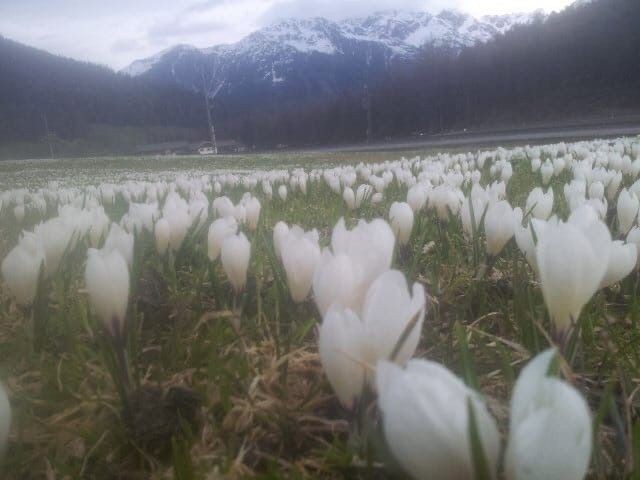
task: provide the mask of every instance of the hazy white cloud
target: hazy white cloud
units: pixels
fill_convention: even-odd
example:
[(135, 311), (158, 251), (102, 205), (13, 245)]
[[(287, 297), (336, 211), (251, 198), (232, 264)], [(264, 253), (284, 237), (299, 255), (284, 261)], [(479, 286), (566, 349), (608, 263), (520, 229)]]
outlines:
[(235, 42), (264, 25), (283, 18), (320, 16), (335, 20), (357, 16), (364, 16), (379, 10), (394, 9), (421, 10), (436, 12), (444, 8), (458, 9), (476, 15), (532, 11), (540, 8), (549, 11), (562, 9), (573, 0), (520, 0), (516, 1), (496, 0), (181, 0), (54, 0), (0, 0), (0, 35), (58, 54), (109, 65), (117, 69), (125, 66), (136, 59), (152, 55), (174, 44), (191, 44), (198, 47), (208, 47), (222, 43)]

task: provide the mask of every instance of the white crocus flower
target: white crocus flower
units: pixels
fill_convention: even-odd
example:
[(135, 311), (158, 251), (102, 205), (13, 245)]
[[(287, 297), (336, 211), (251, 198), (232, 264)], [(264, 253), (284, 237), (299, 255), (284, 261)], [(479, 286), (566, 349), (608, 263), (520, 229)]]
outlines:
[(469, 407), (473, 408), (478, 433), (491, 477), (496, 476), (500, 447), (500, 437), (495, 423), (482, 399), (449, 370), (437, 363), (423, 360), (411, 360), (404, 369), (388, 362), (381, 362), (377, 369), (378, 402), (382, 412), (384, 435), (395, 458), (406, 472), (414, 479), (460, 480), (476, 478), (471, 445)]

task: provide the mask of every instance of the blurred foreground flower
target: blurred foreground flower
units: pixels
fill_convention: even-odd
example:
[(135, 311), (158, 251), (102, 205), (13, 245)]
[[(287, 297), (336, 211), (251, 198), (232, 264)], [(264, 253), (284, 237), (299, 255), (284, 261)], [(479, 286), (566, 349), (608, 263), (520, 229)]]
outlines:
[(9, 253), (3, 261), (1, 267), (2, 275), (9, 290), (19, 304), (23, 306), (28, 306), (32, 304), (37, 292), (40, 273), (41, 268), (44, 268), (45, 257), (44, 250), (38, 237), (32, 233), (24, 232), (18, 243)]
[(410, 360), (405, 369), (384, 361), (378, 365), (376, 376), (379, 398), (379, 406), (383, 416), (384, 435), (393, 454), (403, 468), (415, 479), (446, 480), (455, 480), (481, 478), (475, 470), (470, 431), (470, 412), (472, 408), (479, 438), (491, 478), (495, 477), (500, 451), (500, 437), (495, 423), (481, 397), (446, 368), (437, 363), (423, 360)]
[(582, 480), (586, 475), (590, 461), (592, 442), (592, 427), (588, 405), (577, 390), (565, 382), (549, 376), (549, 371), (556, 354), (555, 350), (549, 350), (536, 356), (522, 371), (514, 388), (511, 403), (509, 440), (505, 457), (505, 472), (508, 480)]

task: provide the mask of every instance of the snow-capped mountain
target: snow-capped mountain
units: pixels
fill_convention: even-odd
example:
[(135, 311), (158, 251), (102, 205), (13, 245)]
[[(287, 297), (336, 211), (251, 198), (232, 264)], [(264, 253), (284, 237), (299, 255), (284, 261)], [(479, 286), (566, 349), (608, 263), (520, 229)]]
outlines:
[(321, 92), (330, 94), (354, 87), (395, 65), (412, 62), (422, 49), (441, 49), (455, 54), (465, 47), (489, 40), (518, 24), (529, 23), (544, 15), (540, 12), (477, 18), (457, 11), (445, 10), (436, 15), (424, 12), (390, 11), (380, 12), (367, 17), (335, 22), (322, 18), (285, 20), (258, 30), (236, 43), (203, 49), (182, 45), (166, 50), (150, 58), (136, 61), (122, 71), (132, 76), (143, 76), (159, 81), (176, 83), (186, 88), (198, 91), (203, 87), (203, 74), (215, 83), (225, 81), (224, 93), (253, 91), (256, 95), (265, 88), (287, 89), (287, 98), (307, 97)]

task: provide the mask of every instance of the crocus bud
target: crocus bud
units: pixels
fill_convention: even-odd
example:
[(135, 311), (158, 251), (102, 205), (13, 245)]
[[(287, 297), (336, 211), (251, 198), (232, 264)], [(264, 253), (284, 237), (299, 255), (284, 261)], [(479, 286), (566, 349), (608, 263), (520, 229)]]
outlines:
[(283, 202), (287, 200), (287, 187), (284, 185), (280, 185), (278, 189), (278, 195), (279, 197)]
[(213, 200), (212, 205), (213, 210), (215, 215), (219, 217), (233, 216), (234, 212), (234, 206), (232, 201), (228, 197), (224, 196), (223, 197), (219, 197)]
[[(487, 204), (485, 198), (480, 196), (473, 197), (473, 195), (469, 198), (465, 198), (460, 210), (460, 216), (464, 232), (467, 238), (472, 238), (474, 230), (477, 232), (479, 231), (480, 223), (484, 215)], [(472, 219), (472, 208), (473, 210), (473, 222)]]
[(183, 208), (172, 208), (170, 209), (165, 209), (163, 218), (169, 223), (170, 233), (169, 248), (174, 252), (179, 250), (192, 224), (188, 210)]
[(619, 282), (628, 276), (632, 272), (636, 265), (637, 261), (637, 252), (636, 245), (632, 243), (625, 243), (621, 241), (613, 241), (611, 247), (611, 251), (607, 269), (605, 274), (601, 282), (600, 287), (605, 288)]
[(506, 244), (515, 235), (516, 221), (513, 210), (507, 201), (500, 201), (490, 205), (487, 209), (484, 220), (487, 248), (487, 253), (491, 256), (497, 256), (502, 250)]
[(482, 399), (446, 368), (434, 362), (422, 360), (411, 360), (404, 369), (388, 362), (380, 362), (377, 369), (376, 382), (378, 389), (378, 403), (383, 416), (384, 435), (395, 458), (404, 469), (414, 479), (456, 480), (478, 478), (474, 464), (470, 434), (470, 406), (473, 411), (479, 439), (486, 459), (489, 473), (492, 477), (496, 475), (500, 448), (500, 437), (495, 423)]
[(64, 253), (70, 245), (72, 238), (75, 233), (74, 227), (60, 217), (56, 217), (34, 227), (34, 233), (39, 237), (45, 253), (45, 275), (50, 278), (58, 269)]
[(553, 191), (550, 187), (545, 195), (541, 188), (537, 187), (530, 192), (526, 202), (525, 212), (530, 212), (533, 217), (543, 220), (547, 220), (550, 216), (553, 210), (554, 196)]
[(417, 184), (409, 189), (407, 195), (407, 202), (411, 207), (414, 213), (416, 213), (423, 209), (426, 204), (428, 197), (427, 191), (425, 187), (421, 184)]
[(238, 229), (238, 225), (234, 217), (217, 218), (211, 225), (208, 232), (207, 244), (208, 248), (208, 256), (211, 261), (216, 260), (220, 254), (220, 253), (224, 240), (229, 237), (236, 234)]
[(354, 210), (356, 207), (356, 202), (355, 195), (353, 189), (349, 187), (345, 187), (344, 191), (343, 192), (343, 198), (349, 210)]
[(284, 238), (281, 248), (282, 261), (286, 275), (287, 283), (293, 300), (297, 303), (303, 302), (308, 295), (311, 288), (316, 267), (320, 258), (320, 248), (318, 244), (318, 236), (315, 230), (306, 234), (297, 234), (293, 232), (297, 229), (292, 229), (290, 233)]
[[(607, 226), (600, 221), (594, 211), (594, 220), (581, 220), (577, 217), (574, 223), (548, 224), (541, 235), (537, 230), (538, 240), (536, 251), (536, 258), (543, 295), (548, 310), (559, 333), (566, 331), (578, 318), (583, 307), (598, 289), (608, 267), (611, 239)], [(585, 206), (581, 211), (587, 213), (590, 208)]]
[(409, 241), (412, 232), (414, 220), (414, 214), (412, 209), (408, 203), (400, 202), (394, 202), (391, 207), (389, 214), (390, 224), (398, 242), (401, 245), (406, 245)]
[(603, 183), (599, 181), (596, 181), (591, 183), (588, 190), (589, 198), (594, 199), (600, 199), (604, 198), (604, 194), (605, 190)]
[(398, 271), (388, 271), (379, 277), (368, 290), (360, 315), (335, 302), (325, 316), (320, 330), (319, 347), (320, 358), (327, 376), (339, 399), (344, 406), (351, 409), (366, 383), (374, 388), (374, 379), (371, 373), (380, 360), (389, 359), (410, 322), (416, 322), (393, 360), (403, 366), (414, 353), (419, 342), (426, 305), (424, 290), (417, 282), (410, 293), (404, 274)]
[(101, 319), (109, 332), (115, 337), (122, 336), (124, 329), (129, 293), (129, 284), (130, 280), (128, 266), (120, 251), (116, 249), (109, 250), (105, 249), (101, 250), (89, 249), (87, 253), (88, 257), (85, 272), (85, 281), (86, 289), (89, 295), (91, 305), (96, 313)]
[(118, 250), (130, 268), (133, 264), (134, 235), (128, 233), (117, 224), (113, 223), (111, 226), (110, 230), (105, 242), (104, 249), (108, 251)]
[(540, 168), (543, 186), (547, 186), (550, 182), (554, 172), (554, 168), (552, 162), (547, 159), (544, 163)]
[(93, 248), (97, 248), (100, 242), (105, 236), (109, 228), (110, 221), (108, 216), (106, 214), (103, 207), (93, 208), (91, 212), (91, 223), (89, 229), (89, 238), (90, 244)]
[(535, 157), (531, 159), (531, 169), (532, 173), (534, 173), (538, 171), (540, 169), (541, 165), (541, 160), (539, 157)]
[(590, 459), (592, 442), (592, 430), (589, 409), (584, 399), (576, 389), (561, 380), (547, 376), (556, 351), (549, 350), (536, 356), (522, 371), (514, 388), (512, 397), (509, 440), (505, 456), (505, 471), (507, 480), (544, 479), (582, 480), (587, 474)]
[(258, 224), (260, 215), (261, 207), (260, 201), (257, 198), (253, 197), (247, 201), (245, 206), (246, 210), (246, 222), (249, 230), (254, 231), (257, 229)]
[(378, 193), (374, 193), (371, 198), (371, 203), (374, 205), (381, 203), (383, 201), (384, 197), (382, 193), (376, 192)]
[(1, 383), (0, 386), (0, 455), (5, 451), (11, 426), (11, 407), (8, 396), (4, 387)]
[(627, 189), (623, 189), (618, 196), (617, 207), (617, 214), (619, 230), (621, 234), (626, 235), (634, 224), (640, 207), (640, 202), (634, 193), (630, 193)]
[(19, 304), (25, 306), (29, 306), (33, 301), (37, 292), (40, 271), (44, 266), (45, 259), (44, 252), (39, 238), (32, 233), (25, 232), (18, 243), (9, 253), (2, 262), (1, 269), (4, 280), (9, 290)]
[(223, 242), (221, 250), (221, 261), (226, 274), (236, 293), (242, 292), (247, 280), (247, 273), (249, 265), (251, 246), (249, 241), (243, 233), (227, 237)]
[(281, 252), (282, 244), (285, 238), (289, 232), (289, 226), (284, 222), (280, 221), (274, 226), (273, 237), (274, 249), (278, 259), (282, 259)]
[(156, 249), (159, 255), (163, 256), (166, 252), (169, 246), (171, 232), (170, 231), (170, 225), (166, 219), (162, 218), (156, 222), (154, 229), (155, 239), (155, 243)]

